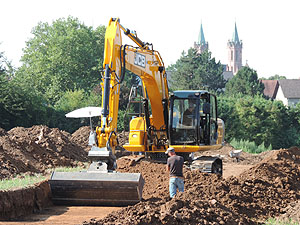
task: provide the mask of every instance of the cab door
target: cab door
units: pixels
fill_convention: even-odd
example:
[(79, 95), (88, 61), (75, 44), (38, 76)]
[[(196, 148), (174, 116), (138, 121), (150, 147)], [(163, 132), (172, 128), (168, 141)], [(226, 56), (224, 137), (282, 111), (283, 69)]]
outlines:
[(217, 103), (216, 96), (211, 94), (210, 97), (210, 144), (216, 144), (217, 136), (218, 136), (217, 133), (218, 126), (217, 125)]

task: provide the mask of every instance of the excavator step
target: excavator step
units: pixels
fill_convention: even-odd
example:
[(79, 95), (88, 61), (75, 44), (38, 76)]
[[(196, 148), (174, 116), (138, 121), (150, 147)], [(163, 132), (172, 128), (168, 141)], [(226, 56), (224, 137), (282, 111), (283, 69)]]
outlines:
[(98, 205), (121, 206), (133, 205), (139, 202), (142, 198), (142, 192), (144, 183), (144, 179), (140, 173), (112, 173), (90, 172), (82, 171), (84, 172), (53, 172), (49, 181), (53, 203), (57, 205)]

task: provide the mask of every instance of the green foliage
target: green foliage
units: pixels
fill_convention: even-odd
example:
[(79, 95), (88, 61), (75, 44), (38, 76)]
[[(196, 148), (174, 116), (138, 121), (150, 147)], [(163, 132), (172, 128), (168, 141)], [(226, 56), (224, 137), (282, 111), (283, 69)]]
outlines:
[(126, 108), (128, 104), (131, 87), (134, 85), (136, 86), (137, 85), (140, 83), (140, 79), (138, 76), (131, 72), (126, 70), (124, 79), (120, 86), (121, 91), (120, 92), (119, 106), (120, 110), (126, 110)]
[(73, 110), (87, 106), (87, 102), (85, 101), (87, 98), (86, 94), (83, 89), (79, 89), (77, 90), (72, 91), (70, 90), (66, 91), (62, 96), (56, 103), (55, 108), (62, 111), (67, 112), (73, 111)]
[(104, 43), (105, 27), (101, 26), (95, 30), (91, 27), (85, 25), (74, 18), (70, 17), (66, 19), (58, 19), (51, 24), (45, 23), (40, 23), (32, 29), (33, 38), (26, 42), (26, 46), (21, 60), (23, 64), (20, 71), (17, 75), (22, 77), (31, 88), (35, 88), (51, 105), (54, 105), (66, 91), (71, 90), (82, 89), (88, 92), (100, 81), (100, 68), (102, 67)]
[(125, 131), (123, 130), (128, 131), (129, 131), (129, 127), (130, 119), (132, 119), (128, 116), (130, 115), (125, 115), (125, 110), (119, 110), (118, 114), (118, 118), (117, 125), (118, 132)]
[(298, 111), (287, 108), (279, 101), (269, 101), (260, 96), (250, 97), (252, 96), (243, 96), (238, 96), (232, 97), (220, 96), (218, 99), (218, 107), (219, 117), (223, 119), (225, 123), (225, 137), (228, 142), (231, 142), (234, 138), (237, 140), (246, 140), (255, 143), (257, 146), (263, 143), (267, 146), (271, 145), (275, 148), (286, 148), (295, 145), (300, 145), (300, 124), (296, 115)]
[(6, 70), (3, 64), (4, 64), (4, 58), (3, 54), (5, 53), (1, 52), (0, 53), (0, 76), (4, 75), (6, 71)]
[(47, 107), (44, 103), (44, 99), (36, 93), (34, 89), (32, 89), (28, 86), (23, 83), (18, 81), (18, 79), (9, 80), (1, 75), (0, 80), (0, 110), (1, 116), (0, 127), (6, 129), (10, 129), (15, 126), (29, 126), (35, 124), (44, 124), (44, 119), (47, 119)]
[[(67, 113), (77, 109), (89, 106), (100, 106), (101, 98), (101, 94), (94, 91), (88, 94), (82, 89), (71, 91), (66, 91), (63, 95), (57, 102), (54, 108), (53, 120), (57, 122), (52, 125), (55, 127), (66, 130), (70, 132), (74, 132), (76, 130), (81, 126), (85, 125), (89, 125), (89, 118), (81, 118), (77, 119), (71, 118), (66, 118), (65, 115)], [(98, 123), (99, 118), (93, 118), (93, 123), (94, 125)]]
[(256, 71), (248, 67), (242, 67), (238, 72), (232, 79), (228, 81), (226, 85), (226, 89), (225, 93), (230, 96), (237, 95), (237, 94), (248, 95), (253, 96), (263, 94), (264, 89), (264, 85), (260, 82), (259, 83), (258, 77)]
[(270, 218), (263, 224), (268, 225), (299, 225), (299, 223), (290, 218), (288, 219), (280, 219), (282, 220), (274, 218)]
[(222, 66), (220, 62), (216, 63), (215, 58), (211, 58), (211, 52), (206, 51), (201, 54), (197, 54), (196, 50), (191, 47), (186, 55), (184, 51), (176, 63), (167, 68), (169, 72), (170, 70), (172, 74), (171, 81), (171, 86), (172, 90), (197, 90), (202, 89), (215, 91), (219, 91), (225, 87), (225, 81), (222, 74), (223, 72)]
[(245, 152), (257, 154), (270, 150), (272, 150), (272, 145), (270, 144), (266, 149), (264, 142), (258, 146), (253, 142), (246, 140), (241, 140), (239, 141), (234, 138), (230, 143), (235, 149), (241, 149)]
[(268, 78), (263, 78), (265, 77), (259, 79), (262, 80), (277, 80), (288, 79), (284, 76), (281, 76), (277, 74), (273, 76), (271, 76)]

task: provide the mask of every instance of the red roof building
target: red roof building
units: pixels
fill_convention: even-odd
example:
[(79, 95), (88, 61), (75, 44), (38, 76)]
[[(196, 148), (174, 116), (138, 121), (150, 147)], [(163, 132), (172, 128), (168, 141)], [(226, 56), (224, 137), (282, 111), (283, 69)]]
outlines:
[(270, 98), (271, 99), (275, 99), (278, 91), (279, 85), (279, 84), (278, 80), (262, 80), (260, 81), (264, 84), (265, 88), (264, 91), (264, 95)]

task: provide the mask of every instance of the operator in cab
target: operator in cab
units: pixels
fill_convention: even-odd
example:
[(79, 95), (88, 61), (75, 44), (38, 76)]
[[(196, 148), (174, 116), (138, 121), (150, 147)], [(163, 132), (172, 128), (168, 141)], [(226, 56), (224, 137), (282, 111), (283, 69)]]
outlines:
[(177, 192), (177, 188), (179, 192), (184, 192), (184, 183), (183, 170), (184, 158), (181, 156), (176, 155), (174, 148), (170, 147), (170, 149), (169, 147), (165, 153), (169, 156), (169, 157), (167, 161), (167, 173), (168, 171), (170, 175), (169, 186), (170, 198), (173, 198)]
[(195, 111), (195, 105), (190, 99), (188, 103), (188, 107), (185, 111), (183, 115), (183, 124), (187, 126), (192, 126), (194, 125)]

